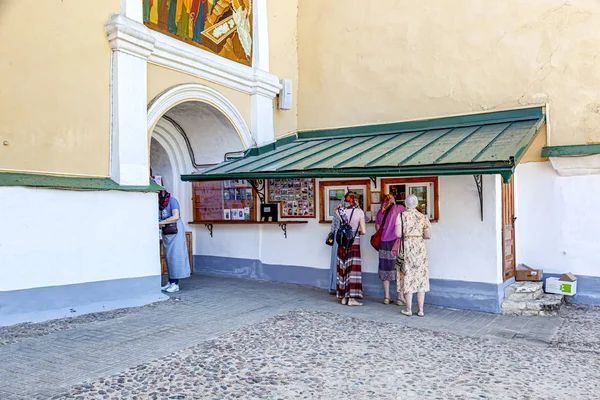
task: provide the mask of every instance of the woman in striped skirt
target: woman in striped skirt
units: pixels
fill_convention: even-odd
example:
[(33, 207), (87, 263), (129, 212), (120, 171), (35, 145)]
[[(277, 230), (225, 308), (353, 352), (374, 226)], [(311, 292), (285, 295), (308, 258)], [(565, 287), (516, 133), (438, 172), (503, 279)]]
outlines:
[(349, 223), (356, 235), (352, 244), (347, 248), (343, 246), (338, 246), (337, 259), (337, 269), (336, 292), (338, 298), (343, 305), (358, 306), (363, 304), (357, 300), (363, 298), (362, 277), (360, 245), (360, 235), (366, 235), (366, 229), (365, 216), (363, 211), (359, 206), (357, 194), (353, 192), (348, 192), (344, 198), (344, 206), (340, 205), (335, 208), (335, 213), (340, 217), (342, 221)]

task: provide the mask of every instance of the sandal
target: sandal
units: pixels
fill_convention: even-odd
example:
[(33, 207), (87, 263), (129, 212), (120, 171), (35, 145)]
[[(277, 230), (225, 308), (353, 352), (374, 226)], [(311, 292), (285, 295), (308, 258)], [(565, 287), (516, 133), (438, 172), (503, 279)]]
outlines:
[(406, 305), (405, 302), (399, 299), (398, 299), (395, 304), (398, 306), (404, 306)]
[(364, 305), (360, 302), (354, 299), (349, 299), (348, 304), (348, 306), (362, 306)]
[(401, 314), (405, 315), (406, 316), (412, 316), (412, 312), (405, 310), (401, 310)]
[(347, 305), (348, 301), (348, 298), (344, 298), (341, 300), (341, 304), (343, 305)]
[(391, 299), (389, 298), (384, 298), (383, 303), (383, 304), (388, 305), (392, 303)]

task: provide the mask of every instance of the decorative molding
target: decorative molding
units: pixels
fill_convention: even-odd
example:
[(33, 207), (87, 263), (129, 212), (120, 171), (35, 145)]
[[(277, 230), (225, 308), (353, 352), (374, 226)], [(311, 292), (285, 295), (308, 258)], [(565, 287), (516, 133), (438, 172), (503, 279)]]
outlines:
[(256, 146), (256, 140), (252, 135), (242, 116), (233, 104), (224, 96), (215, 90), (211, 88), (198, 84), (184, 84), (169, 89), (164, 92), (151, 101), (148, 107), (147, 127), (147, 131), (151, 131), (157, 123), (164, 113), (176, 105), (186, 101), (203, 101), (208, 103), (220, 110), (230, 121), (240, 137), (245, 149)]
[(123, 52), (147, 60), (154, 49), (155, 43), (154, 37), (150, 34), (150, 30), (142, 24), (118, 14), (110, 17), (105, 29), (112, 50)]
[(559, 157), (549, 157), (550, 161), (553, 167), (559, 176), (567, 177), (570, 176), (593, 175), (600, 174), (600, 154), (593, 154), (595, 155), (581, 156)]
[(105, 29), (112, 49), (146, 59), (151, 63), (179, 71), (252, 95), (256, 94), (272, 99), (279, 94), (281, 87), (278, 77), (260, 69), (246, 66), (185, 43), (159, 32), (151, 30), (142, 24), (120, 15), (112, 15)]
[(584, 144), (580, 145), (574, 145), (552, 146), (547, 146), (542, 149), (542, 157), (558, 157), (581, 156), (592, 155), (596, 154), (600, 154), (600, 144)]

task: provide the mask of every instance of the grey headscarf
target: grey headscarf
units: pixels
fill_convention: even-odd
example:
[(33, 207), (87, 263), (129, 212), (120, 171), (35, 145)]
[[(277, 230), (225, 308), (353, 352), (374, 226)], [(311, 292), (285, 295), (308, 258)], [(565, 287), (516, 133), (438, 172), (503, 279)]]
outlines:
[(418, 205), (418, 198), (413, 194), (412, 194), (408, 196), (405, 201), (406, 207), (408, 209), (415, 209)]

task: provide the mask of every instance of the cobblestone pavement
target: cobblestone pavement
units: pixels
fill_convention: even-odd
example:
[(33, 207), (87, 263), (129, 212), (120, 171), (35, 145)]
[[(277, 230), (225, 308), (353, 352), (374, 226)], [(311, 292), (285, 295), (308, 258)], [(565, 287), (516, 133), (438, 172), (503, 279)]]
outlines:
[[(599, 349), (597, 336), (600, 312), (579, 307), (564, 312), (562, 317), (510, 317), (426, 306), (426, 318), (400, 316), (398, 307), (380, 304), (380, 299), (366, 299), (364, 307), (343, 307), (324, 291), (292, 285), (246, 280), (195, 276), (183, 282), (181, 291), (169, 301), (149, 306), (39, 324), (28, 324), (5, 328), (0, 333), (0, 377), (0, 399), (95, 398), (119, 399), (126, 398), (328, 398), (336, 393), (346, 393), (354, 398), (448, 398), (450, 393), (461, 398), (486, 396), (490, 398), (551, 398), (558, 385), (563, 385), (561, 390), (581, 391), (582, 399), (596, 383), (590, 371), (598, 371), (598, 357), (590, 357), (589, 348)], [(587, 383), (575, 385), (575, 378)]]

